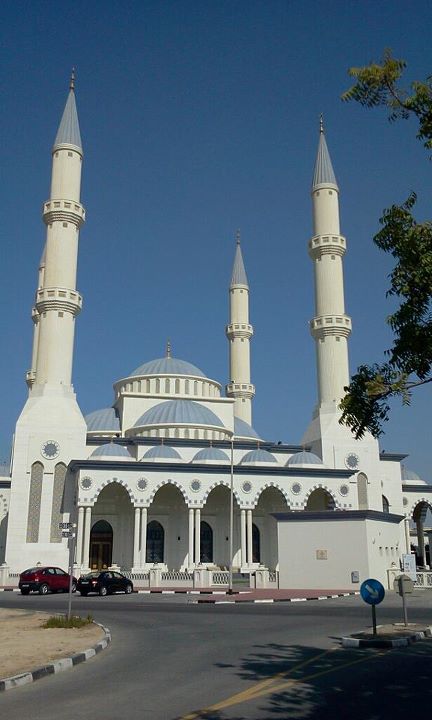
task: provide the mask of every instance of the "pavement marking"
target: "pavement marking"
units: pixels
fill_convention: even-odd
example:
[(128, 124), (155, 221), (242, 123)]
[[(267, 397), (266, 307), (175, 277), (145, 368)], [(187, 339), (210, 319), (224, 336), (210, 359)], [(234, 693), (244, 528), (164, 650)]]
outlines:
[[(322, 657), (340, 649), (340, 645), (334, 647), (296, 665), (267, 679), (256, 684), (250, 688), (234, 695), (220, 702), (181, 717), (179, 720), (196, 720), (200, 718), (205, 718), (209, 713), (263, 697), (263, 696), (281, 691), (293, 686), (304, 683), (335, 671), (342, 669), (383, 656), (389, 652), (389, 649), (384, 649), (372, 655), (369, 654), (348, 662), (331, 667), (301, 678), (288, 678), (291, 673), (316, 661)], [(287, 678), (283, 683), (273, 685), (276, 681), (284, 677)]]

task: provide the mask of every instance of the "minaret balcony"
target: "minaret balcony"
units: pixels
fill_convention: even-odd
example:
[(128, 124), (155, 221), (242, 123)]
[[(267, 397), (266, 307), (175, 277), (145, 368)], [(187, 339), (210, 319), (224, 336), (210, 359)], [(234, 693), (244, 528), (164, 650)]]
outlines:
[(31, 388), (35, 382), (36, 378), (36, 374), (34, 370), (32, 369), (26, 372), (26, 383), (29, 388)]
[(343, 337), (348, 337), (352, 331), (352, 322), (350, 317), (346, 315), (326, 315), (313, 318), (310, 322), (310, 331), (312, 336), (316, 339), (331, 335)]
[(343, 256), (346, 251), (346, 238), (341, 235), (328, 234), (330, 235), (317, 235), (311, 238), (308, 247), (308, 251), (311, 258), (314, 259), (323, 255), (328, 254)]
[(226, 335), (229, 339), (238, 337), (241, 338), (248, 338), (252, 337), (253, 333), (253, 329), (252, 325), (245, 323), (232, 323), (226, 326)]
[(226, 395), (229, 397), (239, 398), (240, 397), (250, 399), (254, 398), (255, 392), (255, 386), (250, 383), (240, 383), (232, 382), (226, 385)]
[(49, 311), (56, 311), (71, 313), (74, 317), (78, 315), (82, 308), (82, 296), (76, 291), (64, 288), (42, 288), (37, 291), (36, 298), (36, 309), (39, 314)]
[(85, 221), (85, 208), (79, 203), (75, 201), (62, 199), (46, 201), (43, 206), (43, 220), (46, 225), (49, 225), (56, 221), (73, 223), (78, 229)]
[(36, 307), (33, 307), (32, 310), (32, 321), (36, 324), (38, 323), (40, 319), (40, 315)]

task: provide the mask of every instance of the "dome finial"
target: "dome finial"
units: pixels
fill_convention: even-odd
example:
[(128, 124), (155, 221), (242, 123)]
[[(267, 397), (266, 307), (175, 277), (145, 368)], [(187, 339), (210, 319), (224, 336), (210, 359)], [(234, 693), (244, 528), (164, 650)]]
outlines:
[(75, 87), (75, 67), (72, 67), (71, 75), (70, 80), (70, 84), (69, 86), (70, 90), (74, 91)]
[(171, 343), (169, 339), (167, 340), (166, 351), (166, 358), (170, 358), (172, 357), (171, 352)]
[(240, 229), (237, 229), (236, 234), (236, 244), (239, 245), (240, 245)]
[(320, 134), (323, 134), (324, 132), (324, 126), (323, 117), (323, 113), (321, 113), (320, 116)]

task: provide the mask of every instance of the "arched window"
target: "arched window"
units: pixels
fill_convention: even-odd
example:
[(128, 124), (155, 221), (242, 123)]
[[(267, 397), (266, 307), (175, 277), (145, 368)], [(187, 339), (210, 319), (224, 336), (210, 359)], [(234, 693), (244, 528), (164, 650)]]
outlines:
[(156, 393), (160, 393), (160, 380), (158, 377), (156, 380)]
[(43, 480), (44, 468), (43, 464), (39, 462), (35, 462), (31, 468), (29, 499), (27, 526), (26, 543), (37, 543), (39, 538), (39, 529), (41, 505), (42, 486)]
[(388, 500), (386, 496), (382, 495), (382, 504), (383, 512), (388, 513), (390, 512), (390, 505)]
[(156, 521), (151, 521), (147, 526), (146, 563), (164, 563), (164, 530), (162, 525)]
[(256, 524), (253, 523), (252, 528), (252, 559), (253, 563), (260, 563), (261, 558), (260, 553), (260, 533), (259, 529)]
[(175, 381), (175, 393), (178, 394), (180, 393), (180, 381), (181, 380), (177, 379)]
[(59, 463), (55, 466), (54, 475), (52, 506), (50, 536), (50, 542), (61, 542), (62, 538), (61, 530), (59, 528), (59, 524), (62, 520), (62, 505), (65, 487), (66, 469), (67, 471), (66, 465), (62, 463)]
[(165, 380), (165, 393), (169, 394), (170, 392), (170, 380), (171, 379), (167, 378)]
[(363, 473), (359, 473), (357, 479), (358, 501), (358, 505), (360, 510), (368, 509), (368, 492), (367, 487), (368, 481), (367, 476)]
[(213, 563), (213, 532), (211, 527), (206, 521), (201, 521), (200, 528), (200, 546), (201, 550), (200, 555), (200, 563)]

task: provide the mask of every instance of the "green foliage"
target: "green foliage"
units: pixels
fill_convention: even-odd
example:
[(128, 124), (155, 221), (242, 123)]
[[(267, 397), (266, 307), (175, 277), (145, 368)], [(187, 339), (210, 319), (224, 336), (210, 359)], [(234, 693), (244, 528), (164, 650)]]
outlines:
[[(393, 346), (386, 351), (388, 362), (371, 366), (361, 365), (353, 377), (340, 406), (342, 411), (341, 422), (349, 426), (358, 439), (368, 430), (376, 437), (382, 434), (382, 425), (388, 419), (390, 408), (389, 399), (399, 396), (404, 404), (410, 404), (412, 389), (432, 381), (432, 222), (417, 223), (412, 213), (417, 197), (412, 192), (404, 203), (385, 210), (380, 220), (382, 228), (374, 237), (375, 244), (383, 251), (391, 254), (395, 260), (395, 266), (390, 275), (390, 287), (386, 294), (401, 299), (399, 308), (386, 319), (394, 334)], [(341, 98), (346, 101), (354, 100), (367, 107), (386, 106), (390, 112), (389, 119), (406, 118), (413, 114), (419, 119), (419, 130), (417, 137), (424, 141), (425, 148), (432, 148), (432, 77), (428, 77), (426, 83), (412, 82), (411, 95), (397, 84), (406, 65), (405, 61), (393, 59), (388, 49), (381, 65), (374, 64), (361, 68), (352, 68), (348, 73), (358, 81)]]
[(89, 613), (85, 619), (79, 616), (73, 616), (68, 619), (66, 615), (52, 616), (41, 626), (44, 628), (81, 628), (92, 623), (93, 622), (93, 618)]

